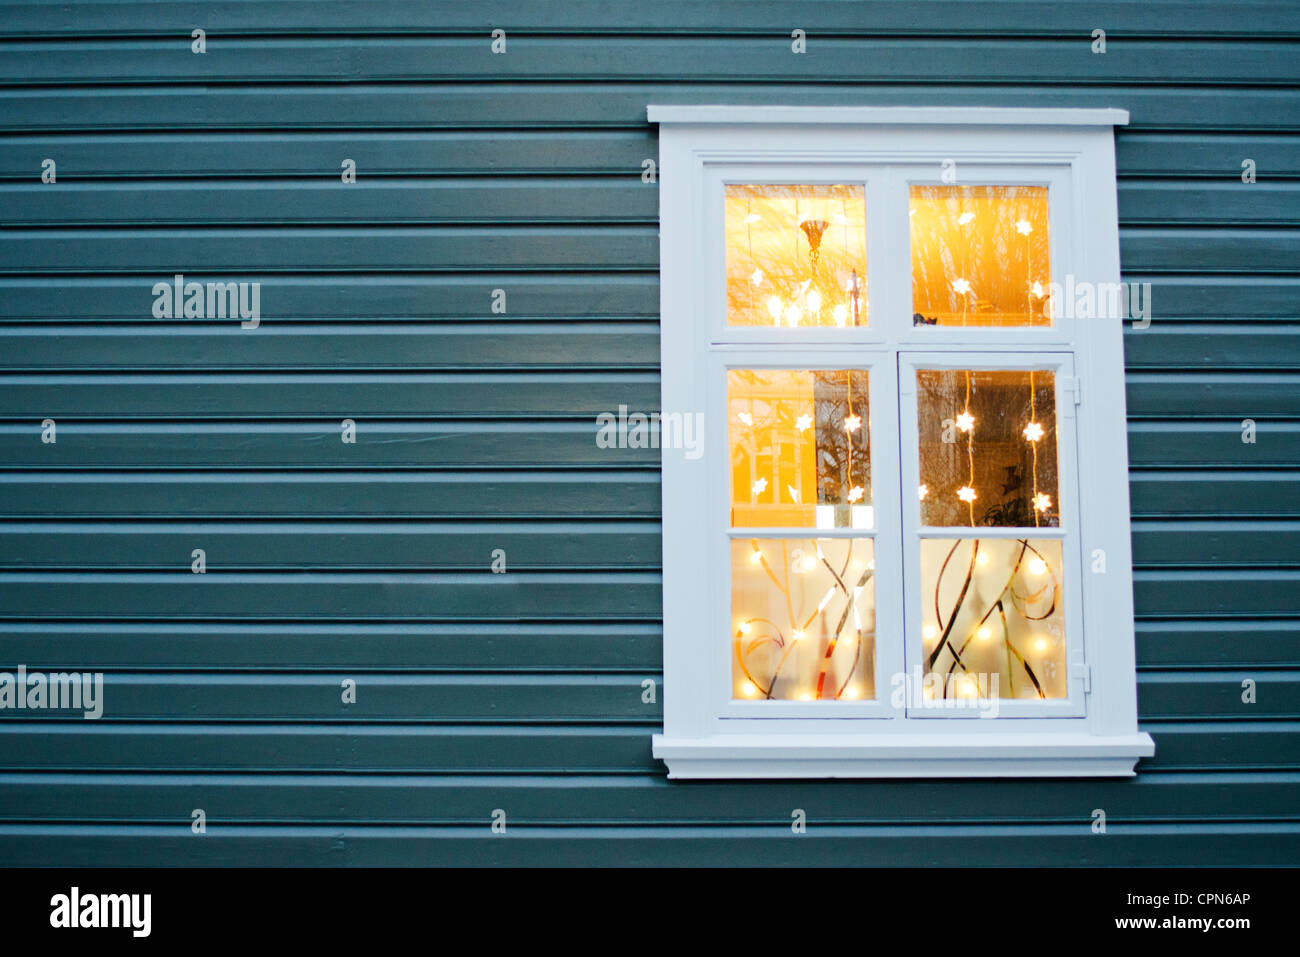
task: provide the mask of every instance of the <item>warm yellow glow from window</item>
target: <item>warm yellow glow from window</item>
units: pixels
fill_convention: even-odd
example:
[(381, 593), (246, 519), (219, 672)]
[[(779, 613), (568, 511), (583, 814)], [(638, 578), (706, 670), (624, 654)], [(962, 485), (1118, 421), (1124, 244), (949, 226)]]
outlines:
[(1048, 190), (1046, 186), (994, 186), (916, 185), (910, 186), (910, 210), (914, 324), (921, 325), (1000, 326), (1036, 326), (1051, 325), (1042, 290), (1051, 283)]
[(732, 475), (732, 527), (768, 527), (871, 528), (875, 518), (871, 507), (869, 399), (868, 373), (864, 370), (731, 370), (728, 374), (729, 446)]
[(867, 326), (865, 219), (865, 191), (862, 185), (729, 184), (725, 188), (725, 234), (727, 273), (727, 312), (729, 325), (806, 327), (813, 326), (846, 327)]
[[(1067, 698), (1062, 542), (1058, 539), (954, 539), (922, 538), (920, 545), (920, 582), (927, 615), (934, 615), (937, 604), (939, 618), (948, 628), (949, 640), (942, 644), (929, 640), (923, 643), (923, 665), (926, 671), (956, 685), (956, 693), (964, 694), (962, 682), (969, 678), (991, 697), (1034, 699)], [(926, 640), (938, 635), (934, 624), (922, 628)], [(946, 686), (937, 696), (955, 693)], [(1032, 573), (1035, 565), (1042, 566), (1042, 573)], [(983, 564), (976, 556), (989, 556)], [(996, 691), (991, 677), (997, 676)]]
[[(869, 539), (813, 539), (769, 538), (732, 540), (731, 603), (734, 620), (750, 625), (749, 632), (736, 631), (731, 636), (733, 698), (828, 701), (874, 697), (874, 601), (873, 542)], [(765, 556), (758, 566), (745, 557), (756, 548)]]

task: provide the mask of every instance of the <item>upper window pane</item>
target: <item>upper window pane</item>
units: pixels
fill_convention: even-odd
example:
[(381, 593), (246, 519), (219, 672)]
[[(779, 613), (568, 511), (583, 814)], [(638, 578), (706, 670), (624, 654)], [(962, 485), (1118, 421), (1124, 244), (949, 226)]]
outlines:
[(914, 325), (991, 327), (1050, 326), (1049, 294), (1051, 279), (1047, 186), (986, 186), (916, 185), (910, 186), (910, 212)]
[(728, 380), (729, 449), (732, 473), (732, 527), (871, 528), (874, 524), (871, 484), (867, 370), (730, 370)]
[(1050, 370), (922, 370), (917, 371), (921, 520), (925, 526), (971, 526), (1058, 527), (1059, 523), (1055, 374)]
[(865, 191), (863, 185), (772, 185), (732, 184), (725, 186), (725, 225), (727, 284), (727, 322), (732, 326), (844, 327), (867, 326)]

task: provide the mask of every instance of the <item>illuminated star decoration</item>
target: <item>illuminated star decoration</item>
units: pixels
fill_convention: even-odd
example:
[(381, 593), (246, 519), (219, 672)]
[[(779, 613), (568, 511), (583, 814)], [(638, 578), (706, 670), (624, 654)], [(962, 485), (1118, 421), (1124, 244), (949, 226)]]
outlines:
[(844, 418), (844, 427), (846, 431), (851, 433), (857, 431), (861, 425), (861, 417), (855, 414), (852, 414)]
[(918, 498), (923, 501), (927, 497), (929, 490), (928, 485), (923, 483), (918, 486)]
[(958, 498), (963, 501), (969, 503), (974, 501), (976, 497), (976, 492), (971, 486), (962, 486), (956, 493)]
[(849, 502), (852, 503), (856, 502), (862, 499), (864, 494), (864, 487), (859, 485), (852, 488), (847, 497)]
[(764, 277), (764, 275), (761, 270), (756, 268), (751, 277), (751, 281), (754, 286), (758, 286), (762, 284)]
[(963, 294), (969, 293), (971, 290), (971, 286), (968, 280), (963, 278), (960, 278), (953, 280), (952, 285), (953, 290), (958, 293)]
[(795, 426), (798, 431), (805, 431), (811, 427), (812, 423), (812, 416), (807, 414), (803, 414), (796, 419)]
[(1016, 228), (1017, 232), (1023, 235), (1029, 235), (1032, 231), (1032, 226), (1030, 222), (1022, 219), (1016, 223)]
[(958, 223), (960, 225), (964, 225), (973, 221), (975, 217), (974, 213), (967, 211), (969, 212), (964, 212), (959, 216)]
[(970, 432), (973, 428), (975, 421), (972, 415), (968, 411), (964, 411), (955, 418), (956, 426), (960, 432)]
[(1023, 433), (1026, 439), (1031, 442), (1036, 442), (1043, 438), (1045, 433), (1043, 428), (1038, 422), (1031, 422), (1024, 428)]
[(1044, 512), (1051, 508), (1051, 499), (1047, 494), (1039, 493), (1034, 498), (1034, 507), (1036, 511)]
[(766, 489), (768, 482), (766, 478), (758, 478), (753, 484), (752, 489), (754, 494), (761, 494)]
[(753, 416), (746, 412), (741, 412), (737, 414), (737, 418), (744, 424), (748, 426), (753, 426)]

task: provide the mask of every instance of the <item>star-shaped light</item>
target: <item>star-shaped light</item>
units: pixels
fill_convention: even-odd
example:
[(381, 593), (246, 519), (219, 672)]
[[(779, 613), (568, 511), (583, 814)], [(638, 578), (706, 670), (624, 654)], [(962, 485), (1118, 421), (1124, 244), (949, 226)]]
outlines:
[(845, 417), (844, 422), (844, 427), (847, 432), (851, 433), (857, 431), (861, 426), (861, 417), (855, 414), (852, 414)]
[(972, 415), (968, 411), (964, 411), (956, 416), (955, 423), (959, 431), (966, 432), (972, 431), (975, 421)]
[(957, 492), (957, 497), (964, 502), (970, 503), (974, 501), (976, 497), (976, 492), (971, 486), (962, 486)]
[(963, 278), (960, 278), (953, 280), (952, 285), (953, 290), (960, 294), (966, 294), (971, 292), (971, 286), (968, 280)]
[(755, 213), (751, 213), (745, 218), (744, 223), (748, 225), (761, 221), (761, 216)]
[(1026, 439), (1031, 442), (1036, 442), (1042, 439), (1045, 433), (1042, 425), (1036, 422), (1031, 422), (1024, 428), (1023, 433)]
[(768, 482), (766, 478), (760, 478), (752, 483), (752, 490), (755, 495), (760, 494), (766, 489)]
[(762, 284), (764, 277), (762, 270), (756, 268), (751, 277), (751, 281), (754, 286), (758, 286)]
[(736, 415), (739, 421), (748, 426), (753, 426), (753, 419), (752, 415), (746, 412), (740, 412)]
[(1041, 282), (1035, 281), (1032, 286), (1032, 292), (1035, 297), (1041, 299), (1045, 293), (1044, 287), (1042, 286)]
[(929, 492), (928, 485), (923, 483), (918, 486), (918, 499), (924, 501)]
[(1034, 498), (1034, 507), (1036, 511), (1044, 512), (1051, 508), (1051, 500), (1049, 496), (1043, 493), (1038, 493)]
[(1016, 224), (1016, 228), (1017, 232), (1023, 235), (1029, 235), (1032, 231), (1032, 225), (1029, 221), (1021, 219)]
[(810, 428), (812, 424), (812, 416), (808, 414), (802, 414), (796, 420), (795, 425), (796, 429), (802, 432)]
[(796, 629), (792, 631), (791, 638), (792, 642), (797, 642), (805, 637), (805, 632), (801, 629)]
[(973, 221), (975, 217), (974, 213), (968, 211), (963, 213), (959, 216), (958, 223), (960, 225), (965, 225)]
[(856, 502), (862, 499), (864, 494), (864, 487), (859, 485), (852, 488), (847, 497), (849, 502), (852, 503)]

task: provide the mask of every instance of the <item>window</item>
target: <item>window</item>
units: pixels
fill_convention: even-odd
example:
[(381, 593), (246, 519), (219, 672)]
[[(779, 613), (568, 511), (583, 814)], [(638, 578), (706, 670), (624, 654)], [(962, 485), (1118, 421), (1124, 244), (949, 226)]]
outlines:
[(660, 124), (662, 410), (704, 414), (704, 454), (663, 453), (665, 720), (653, 747), (673, 777), (1126, 776), (1154, 744), (1137, 729), (1118, 243), (1112, 125), (1128, 121), (1122, 110), (651, 107), (649, 119)]

